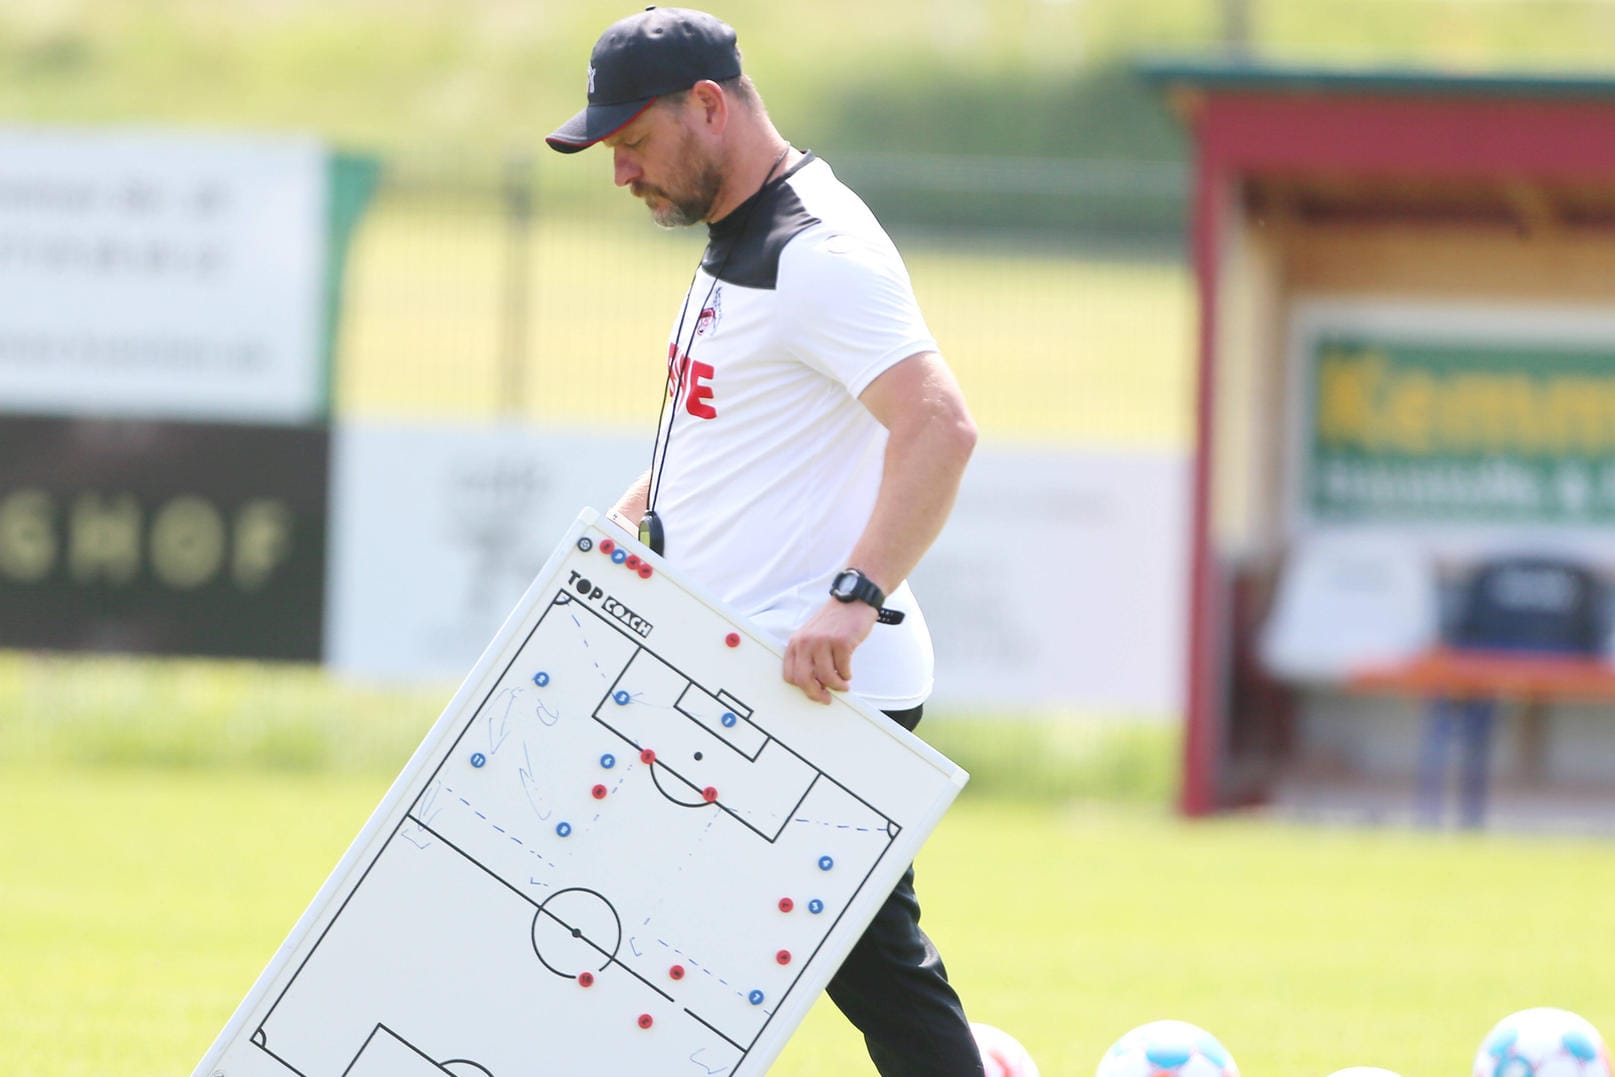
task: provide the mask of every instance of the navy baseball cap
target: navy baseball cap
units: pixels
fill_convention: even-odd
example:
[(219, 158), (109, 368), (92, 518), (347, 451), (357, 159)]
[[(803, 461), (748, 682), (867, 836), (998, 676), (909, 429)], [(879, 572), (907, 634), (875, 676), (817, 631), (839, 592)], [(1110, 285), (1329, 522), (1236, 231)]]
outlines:
[(588, 105), (545, 139), (551, 148), (567, 154), (587, 148), (626, 126), (659, 96), (685, 91), (701, 80), (723, 81), (741, 75), (741, 64), (735, 29), (710, 14), (688, 9), (652, 7), (613, 24), (600, 36), (591, 54), (587, 88)]

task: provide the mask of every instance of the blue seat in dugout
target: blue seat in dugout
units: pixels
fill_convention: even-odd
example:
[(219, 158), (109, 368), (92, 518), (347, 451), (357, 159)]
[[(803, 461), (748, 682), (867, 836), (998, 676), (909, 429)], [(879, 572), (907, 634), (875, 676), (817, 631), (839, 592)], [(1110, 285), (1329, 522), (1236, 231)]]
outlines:
[[(1444, 635), (1447, 646), (1462, 650), (1585, 656), (1601, 652), (1605, 633), (1605, 600), (1600, 581), (1587, 568), (1566, 560), (1539, 556), (1517, 556), (1492, 560), (1479, 565), (1462, 586), (1456, 617)], [(1441, 818), (1446, 774), (1453, 741), (1462, 742), (1459, 772), (1461, 822), (1470, 827), (1482, 825), (1486, 811), (1490, 758), (1499, 702), (1496, 697), (1436, 698), (1428, 703), (1424, 724), (1418, 772), (1418, 808), (1421, 819), (1432, 824)]]

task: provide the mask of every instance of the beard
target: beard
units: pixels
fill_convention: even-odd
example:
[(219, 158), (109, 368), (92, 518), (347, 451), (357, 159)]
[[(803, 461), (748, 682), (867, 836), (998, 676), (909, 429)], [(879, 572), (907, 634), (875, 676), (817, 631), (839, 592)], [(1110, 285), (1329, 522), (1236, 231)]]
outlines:
[(722, 180), (721, 170), (713, 160), (701, 156), (694, 134), (687, 131), (681, 145), (680, 166), (664, 186), (640, 183), (633, 184), (630, 189), (635, 196), (648, 200), (653, 195), (660, 203), (649, 206), (655, 223), (664, 228), (670, 229), (692, 225), (706, 220), (721, 188)]

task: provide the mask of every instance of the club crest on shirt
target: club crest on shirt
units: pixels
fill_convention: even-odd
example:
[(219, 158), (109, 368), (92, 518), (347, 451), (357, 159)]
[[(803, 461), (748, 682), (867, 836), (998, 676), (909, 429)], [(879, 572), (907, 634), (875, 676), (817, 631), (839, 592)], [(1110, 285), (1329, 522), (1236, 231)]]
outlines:
[(721, 286), (713, 291), (709, 301), (702, 307), (695, 330), (696, 337), (715, 332), (722, 317)]

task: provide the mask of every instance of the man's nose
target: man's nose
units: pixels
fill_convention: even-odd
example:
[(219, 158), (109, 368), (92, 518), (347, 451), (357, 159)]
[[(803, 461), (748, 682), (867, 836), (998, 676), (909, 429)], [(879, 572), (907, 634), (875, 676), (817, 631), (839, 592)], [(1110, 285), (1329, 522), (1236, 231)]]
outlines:
[(614, 156), (615, 185), (622, 187), (639, 178), (642, 174), (642, 169), (622, 147), (615, 147)]

